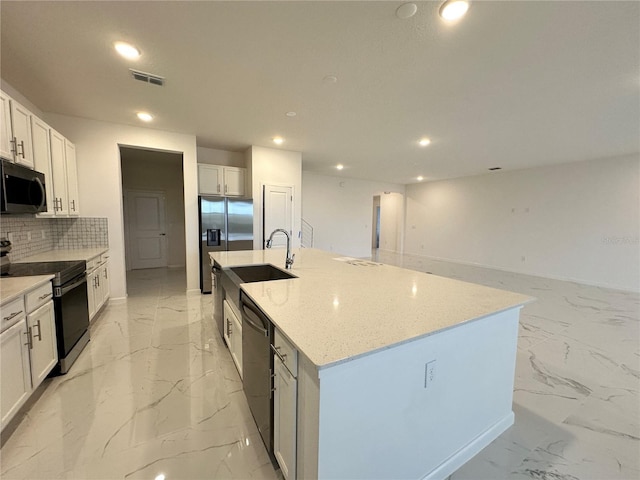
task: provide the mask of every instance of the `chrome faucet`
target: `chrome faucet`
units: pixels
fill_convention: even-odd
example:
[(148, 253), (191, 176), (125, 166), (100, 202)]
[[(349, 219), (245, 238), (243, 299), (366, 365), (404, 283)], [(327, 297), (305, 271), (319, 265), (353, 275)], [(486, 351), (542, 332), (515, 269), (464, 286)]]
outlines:
[(281, 232), (285, 234), (287, 239), (287, 249), (285, 267), (287, 269), (291, 269), (294, 261), (295, 254), (291, 254), (290, 245), (290, 235), (286, 230), (282, 229), (276, 229), (271, 233), (269, 238), (266, 243), (266, 248), (271, 248), (272, 244), (272, 240), (275, 233)]

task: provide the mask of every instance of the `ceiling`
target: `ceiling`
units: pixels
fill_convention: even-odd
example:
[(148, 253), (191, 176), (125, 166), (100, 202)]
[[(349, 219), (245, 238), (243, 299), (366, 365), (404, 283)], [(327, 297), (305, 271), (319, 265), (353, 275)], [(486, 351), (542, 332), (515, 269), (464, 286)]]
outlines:
[[(403, 2), (313, 2), (114, 1), (50, 2), (1, 0), (1, 77), (44, 111), (139, 126), (135, 113), (143, 109), (156, 115), (151, 128), (196, 135), (198, 146), (238, 151), (254, 145), (302, 151), (304, 171), (405, 184), (415, 182), (418, 174), (429, 180), (486, 173), (489, 167), (499, 166), (506, 170), (631, 154), (640, 151), (640, 2), (576, 1), (474, 1), (465, 18), (451, 25), (438, 17), (439, 2), (419, 2), (416, 16), (400, 20), (394, 13)], [(142, 57), (133, 63), (118, 56), (112, 46), (116, 40), (128, 41), (142, 50)], [(132, 80), (129, 67), (166, 77), (166, 86), (160, 87)], [(279, 148), (271, 142), (274, 136), (282, 136), (286, 142)], [(433, 142), (425, 148), (416, 144), (422, 136)], [(338, 78), (334, 84), (325, 80), (330, 74)], [(345, 164), (341, 173), (334, 168), (337, 163)]]

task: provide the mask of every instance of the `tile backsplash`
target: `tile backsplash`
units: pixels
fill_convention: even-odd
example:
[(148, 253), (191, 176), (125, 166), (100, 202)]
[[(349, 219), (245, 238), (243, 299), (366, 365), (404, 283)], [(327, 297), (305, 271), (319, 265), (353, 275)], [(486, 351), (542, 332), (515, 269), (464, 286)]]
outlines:
[(0, 219), (0, 238), (7, 238), (11, 235), (12, 247), (10, 257), (13, 261), (32, 255), (56, 249), (74, 249), (96, 247), (108, 247), (108, 222), (106, 218), (38, 218), (28, 215), (3, 215)]

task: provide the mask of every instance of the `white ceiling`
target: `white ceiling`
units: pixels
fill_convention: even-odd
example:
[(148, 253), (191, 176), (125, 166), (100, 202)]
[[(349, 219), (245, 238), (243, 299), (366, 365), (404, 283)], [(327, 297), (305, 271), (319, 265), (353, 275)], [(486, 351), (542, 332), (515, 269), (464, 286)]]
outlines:
[[(194, 134), (199, 146), (240, 151), (251, 145), (275, 147), (271, 139), (278, 134), (286, 139), (281, 148), (303, 152), (304, 171), (409, 184), (419, 175), (432, 179), (479, 174), (494, 166), (512, 169), (635, 153), (640, 150), (640, 2), (576, 1), (474, 1), (466, 17), (451, 26), (438, 17), (439, 2), (419, 2), (416, 16), (402, 21), (394, 12), (404, 2), (265, 2), (159, 2), (62, 2), (1, 1), (1, 76), (44, 111), (139, 126), (134, 113), (145, 109), (156, 115), (152, 128)], [(144, 55), (134, 63), (117, 56), (111, 45), (118, 39), (138, 45)], [(129, 67), (166, 77), (166, 87), (147, 85), (130, 78)], [(427, 148), (416, 146), (422, 135), (433, 141)], [(326, 75), (336, 75), (337, 84), (323, 82)], [(333, 167), (339, 162), (346, 166), (340, 174)], [(284, 114), (290, 110), (298, 113), (293, 119)]]

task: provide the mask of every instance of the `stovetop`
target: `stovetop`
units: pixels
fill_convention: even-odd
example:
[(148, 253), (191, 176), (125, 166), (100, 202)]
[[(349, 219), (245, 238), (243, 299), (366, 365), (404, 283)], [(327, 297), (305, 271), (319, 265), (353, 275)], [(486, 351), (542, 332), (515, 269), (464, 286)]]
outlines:
[(2, 275), (8, 277), (29, 276), (51, 274), (55, 275), (53, 282), (54, 287), (63, 285), (86, 271), (86, 262), (82, 260), (80, 261), (65, 261), (43, 262), (19, 263), (12, 263), (7, 273)]

